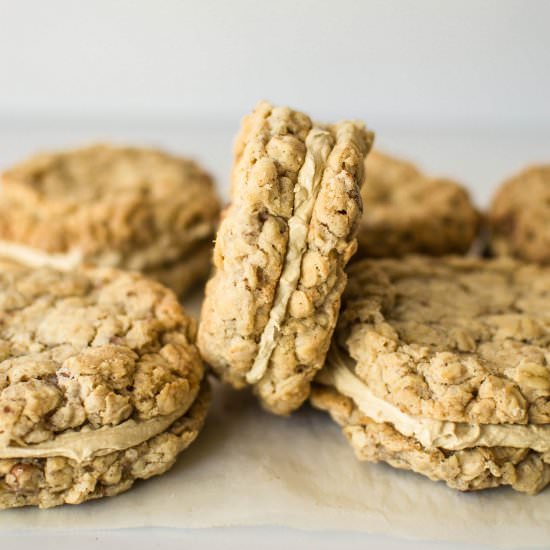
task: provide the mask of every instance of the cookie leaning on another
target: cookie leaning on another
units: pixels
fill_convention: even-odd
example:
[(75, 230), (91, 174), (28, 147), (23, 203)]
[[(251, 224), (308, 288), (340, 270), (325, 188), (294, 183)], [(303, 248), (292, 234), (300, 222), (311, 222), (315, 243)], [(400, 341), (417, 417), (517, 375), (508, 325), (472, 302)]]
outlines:
[(164, 473), (173, 465), (178, 454), (194, 440), (202, 426), (209, 404), (209, 387), (203, 376), (203, 365), (194, 343), (196, 325), (184, 313), (174, 293), (157, 283), (138, 275), (105, 268), (61, 272), (47, 268), (31, 269), (3, 264), (0, 270), (0, 466), (0, 508), (36, 505), (44, 508), (115, 495), (129, 489), (135, 481)]
[(232, 202), (225, 215), (218, 232), (214, 255), (215, 273), (207, 285), (199, 329), (198, 344), (204, 358), (222, 379), (236, 387), (253, 386), (263, 405), (275, 413), (286, 414), (297, 408), (308, 396), (311, 379), (323, 363), (338, 313), (341, 294), (346, 283), (344, 268), (356, 248), (355, 235), (361, 215), (360, 187), (362, 182), (364, 158), (370, 148), (373, 137), (360, 123), (343, 122), (333, 125), (314, 124), (306, 115), (287, 108), (260, 103), (252, 114), (244, 119), (236, 144), (236, 155), (232, 179)]
[(205, 278), (209, 271), (212, 242), (219, 214), (219, 202), (212, 179), (196, 163), (155, 150), (98, 145), (81, 149), (35, 156), (5, 172), (2, 176), (0, 191), (0, 255), (33, 266), (48, 266), (60, 269), (71, 269), (85, 263), (141, 271), (169, 286), (180, 295), (200, 279)]
[(550, 264), (550, 165), (541, 165), (528, 168), (502, 184), (493, 199), (488, 215), (491, 234), (490, 251), (498, 256), (513, 256), (524, 260)]
[(397, 468), (410, 469), (461, 490), (474, 490), (504, 485), (533, 495), (550, 483), (550, 270), (507, 260), (487, 261), (463, 258), (443, 259), (411, 257), (400, 260), (364, 260), (351, 266), (341, 314), (327, 365), (318, 375), (311, 399), (314, 406), (328, 411), (340, 424), (359, 458), (373, 462), (384, 461)]
[(426, 177), (413, 164), (375, 151), (370, 153), (366, 161), (366, 181), (362, 188), (363, 212), (358, 238), (358, 252), (354, 259), (366, 257), (396, 257), (414, 253), (438, 256), (455, 253), (464, 254), (469, 250), (478, 233), (480, 217), (465, 188), (450, 179)]

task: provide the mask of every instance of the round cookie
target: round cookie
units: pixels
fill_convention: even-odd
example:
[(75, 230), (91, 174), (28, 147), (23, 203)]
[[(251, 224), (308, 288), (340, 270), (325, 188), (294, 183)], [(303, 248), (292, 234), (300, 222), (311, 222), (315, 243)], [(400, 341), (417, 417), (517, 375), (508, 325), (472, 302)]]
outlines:
[(219, 201), (212, 179), (196, 163), (155, 150), (98, 145), (81, 149), (38, 155), (8, 170), (2, 175), (0, 197), (0, 255), (33, 266), (48, 266), (60, 269), (70, 269), (86, 264), (140, 271), (157, 278), (180, 294), (208, 274), (212, 242), (219, 215)]
[(490, 248), (491, 252), (498, 256), (511, 256), (530, 261), (546, 264), (550, 263), (550, 165), (541, 165), (527, 168), (501, 185), (494, 197), (488, 215), (491, 234)]
[(478, 232), (479, 216), (467, 192), (461, 185), (448, 179), (427, 177), (410, 163), (373, 150), (366, 160), (366, 182), (361, 191), (364, 209), (358, 236), (358, 252), (355, 258), (368, 257), (398, 257), (414, 253), (438, 256), (454, 253), (463, 254), (469, 250)]
[(252, 385), (265, 408), (279, 414), (289, 414), (307, 398), (311, 379), (323, 363), (338, 313), (341, 295), (346, 282), (344, 267), (356, 248), (355, 236), (361, 214), (360, 186), (362, 182), (364, 158), (372, 144), (372, 135), (358, 122), (342, 122), (332, 126), (315, 124), (305, 114), (261, 102), (252, 114), (245, 118), (237, 141), (232, 180), (232, 203), (226, 212), (218, 232), (214, 254), (215, 273), (207, 285), (199, 329), (198, 343), (203, 357), (223, 380), (238, 388)]
[(173, 465), (178, 454), (194, 440), (203, 423), (209, 400), (209, 390), (200, 356), (194, 343), (195, 323), (185, 315), (174, 293), (159, 284), (140, 275), (107, 268), (95, 268), (66, 272), (45, 268), (34, 269), (4, 266), (0, 270), (0, 451), (0, 508), (34, 505), (46, 508), (66, 503), (75, 504), (91, 499), (114, 495), (129, 489), (135, 481), (163, 473)]
[(313, 404), (330, 412), (341, 424), (360, 458), (373, 461), (383, 460), (399, 468), (411, 469), (462, 490), (473, 490), (505, 484), (529, 493), (540, 491), (550, 480), (550, 270), (509, 260), (481, 260), (469, 258), (446, 258), (408, 257), (404, 259), (365, 260), (352, 265), (332, 348), (325, 367), (316, 378), (319, 384), (312, 398)]

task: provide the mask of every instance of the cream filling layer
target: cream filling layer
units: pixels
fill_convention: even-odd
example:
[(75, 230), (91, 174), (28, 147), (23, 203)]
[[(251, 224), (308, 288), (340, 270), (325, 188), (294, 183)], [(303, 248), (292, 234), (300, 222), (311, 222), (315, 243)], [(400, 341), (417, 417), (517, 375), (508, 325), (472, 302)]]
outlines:
[[(169, 249), (171, 245), (167, 237), (144, 249), (137, 249), (125, 257), (115, 250), (108, 250), (88, 257), (79, 249), (75, 248), (65, 253), (49, 253), (34, 247), (8, 241), (0, 240), (0, 256), (7, 258), (31, 267), (49, 267), (63, 271), (73, 270), (86, 261), (99, 265), (114, 267), (121, 267), (123, 264), (126, 269), (141, 271), (155, 268), (168, 262), (178, 260), (184, 251), (188, 250), (192, 244), (210, 237), (213, 233), (212, 224), (204, 222), (189, 229), (186, 234), (186, 243), (180, 243), (181, 250)], [(185, 249), (182, 244), (186, 244)]]
[(246, 376), (247, 382), (251, 384), (257, 383), (265, 374), (270, 359), (277, 342), (281, 327), (284, 320), (291, 295), (296, 289), (300, 277), (302, 258), (307, 248), (307, 236), (315, 202), (319, 192), (328, 157), (334, 145), (334, 139), (330, 132), (319, 128), (314, 128), (308, 134), (305, 141), (306, 151), (304, 162), (299, 172), (297, 182), (294, 189), (294, 211), (288, 222), (289, 234), (286, 254), (274, 301), (271, 308), (269, 317), (260, 339), (258, 350), (253, 364)]
[(65, 457), (80, 462), (85, 461), (97, 456), (103, 456), (112, 452), (125, 450), (140, 444), (163, 432), (189, 409), (190, 404), (186, 400), (185, 404), (171, 414), (141, 422), (131, 419), (113, 427), (103, 427), (96, 429), (84, 429), (80, 431), (73, 431), (60, 434), (53, 439), (42, 443), (26, 446), (15, 446), (9, 445), (0, 448), (0, 459), (7, 459)]
[(82, 253), (77, 250), (73, 250), (67, 253), (47, 253), (35, 248), (7, 241), (0, 240), (0, 255), (20, 263), (33, 267), (51, 267), (63, 271), (72, 270), (82, 263), (83, 259)]
[(392, 424), (396, 430), (405, 436), (414, 438), (426, 448), (441, 448), (454, 451), (475, 447), (493, 447), (500, 446), (518, 448), (528, 448), (540, 452), (550, 452), (550, 425), (474, 424), (434, 420), (405, 414), (397, 407), (374, 395), (365, 383), (356, 376), (341, 354), (333, 349), (328, 359), (328, 364), (321, 373), (320, 381), (334, 386), (339, 392), (353, 400), (362, 413), (375, 422)]

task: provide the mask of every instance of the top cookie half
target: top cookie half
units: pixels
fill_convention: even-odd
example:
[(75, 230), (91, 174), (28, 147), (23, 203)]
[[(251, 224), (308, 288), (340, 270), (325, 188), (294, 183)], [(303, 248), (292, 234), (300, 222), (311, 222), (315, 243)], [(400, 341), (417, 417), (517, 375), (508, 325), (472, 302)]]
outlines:
[(347, 121), (332, 125), (315, 124), (305, 115), (285, 107), (273, 107), (267, 103), (260, 103), (252, 114), (245, 118), (237, 140), (232, 186), (232, 200), (219, 229), (214, 254), (215, 274), (207, 285), (198, 338), (199, 346), (205, 359), (223, 379), (236, 387), (253, 384), (264, 406), (275, 413), (286, 414), (296, 408), (307, 398), (311, 379), (322, 365), (336, 321), (341, 295), (346, 282), (344, 267), (357, 247), (355, 237), (362, 211), (360, 192), (363, 176), (364, 159), (372, 144), (373, 135), (365, 130), (362, 124)]
[(355, 372), (375, 396), (398, 407), (400, 411), (409, 415), (443, 421), (474, 424), (550, 424), (550, 270), (506, 259), (488, 260), (454, 257), (445, 258), (410, 257), (403, 259), (366, 260), (354, 263), (349, 270), (349, 277), (334, 344), (353, 359)]
[(449, 254), (463, 254), (469, 250), (478, 232), (480, 218), (466, 189), (458, 183), (449, 179), (427, 177), (411, 163), (373, 150), (366, 160), (366, 182), (362, 189), (364, 211), (358, 236), (358, 253), (356, 257), (397, 257), (414, 253), (438, 256)]
[(491, 233), (491, 251), (498, 256), (510, 256), (546, 264), (550, 264), (550, 165), (531, 166), (503, 183), (494, 197), (489, 213), (489, 218)]
[[(12, 445), (23, 447), (49, 445), (62, 433), (71, 432), (63, 441), (77, 439), (86, 431), (90, 437), (93, 430), (121, 425), (131, 419), (140, 425), (159, 417), (170, 417), (171, 423), (185, 413), (197, 396), (203, 373), (203, 365), (194, 343), (195, 323), (186, 316), (173, 292), (141, 275), (108, 268), (96, 268), (66, 272), (45, 268), (35, 269), (1, 265), (0, 270), (0, 433), (0, 458), (5, 458)], [(98, 445), (108, 444), (100, 439)]]
[(85, 263), (142, 271), (155, 276), (179, 290), (176, 276), (180, 273), (186, 276), (184, 264), (196, 271), (200, 265), (208, 266), (209, 251), (219, 214), (219, 202), (212, 179), (195, 162), (150, 149), (98, 145), (80, 149), (37, 155), (2, 174), (0, 198), (0, 254), (34, 266), (46, 265), (60, 269), (72, 268)]

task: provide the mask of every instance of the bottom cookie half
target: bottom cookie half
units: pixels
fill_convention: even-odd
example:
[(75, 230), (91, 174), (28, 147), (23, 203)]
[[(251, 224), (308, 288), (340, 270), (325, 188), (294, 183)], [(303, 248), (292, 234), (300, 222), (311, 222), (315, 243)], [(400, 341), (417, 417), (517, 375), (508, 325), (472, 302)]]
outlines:
[(134, 447), (100, 456), (81, 462), (63, 457), (20, 459), (0, 459), (0, 509), (33, 505), (45, 508), (66, 504), (78, 504), (88, 500), (117, 495), (131, 488), (135, 481), (162, 474), (172, 467), (178, 455), (194, 441), (203, 425), (210, 400), (210, 388), (205, 380), (197, 398), (191, 408), (164, 432)]
[(374, 462), (383, 461), (396, 468), (415, 471), (435, 481), (444, 481), (449, 487), (463, 491), (471, 491), (507, 485), (518, 491), (536, 495), (550, 482), (550, 453), (539, 453), (532, 450), (507, 447), (476, 447), (459, 451), (449, 451), (439, 448), (429, 449), (425, 448), (413, 438), (402, 435), (391, 424), (374, 422), (362, 414), (351, 399), (339, 393), (333, 388), (317, 385), (312, 391), (311, 402), (315, 407), (328, 412), (335, 421), (339, 424), (359, 459)]

